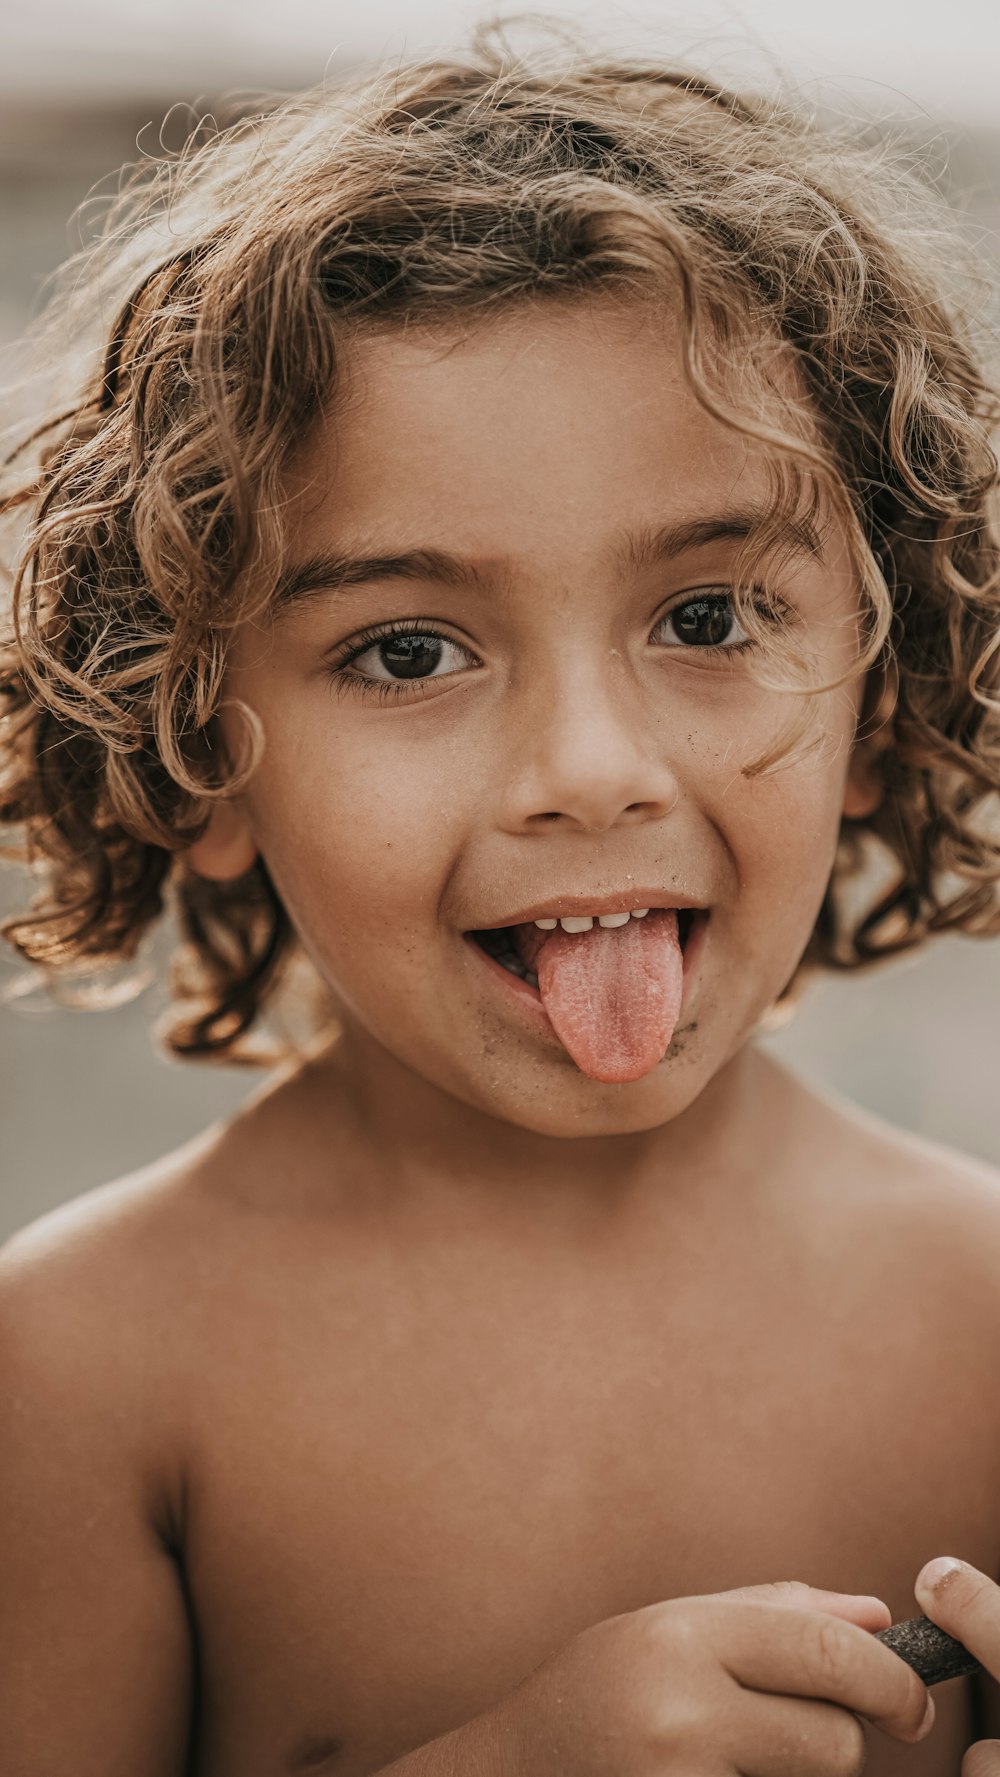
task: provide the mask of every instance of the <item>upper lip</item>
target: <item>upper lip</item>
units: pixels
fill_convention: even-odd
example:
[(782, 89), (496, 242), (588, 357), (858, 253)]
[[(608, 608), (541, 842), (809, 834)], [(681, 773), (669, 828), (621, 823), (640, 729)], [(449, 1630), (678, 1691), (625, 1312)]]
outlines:
[(486, 925), (472, 929), (485, 930), (530, 923), (542, 918), (561, 918), (629, 912), (636, 908), (661, 909), (704, 909), (707, 903), (698, 897), (665, 891), (661, 888), (640, 888), (604, 895), (564, 894), (531, 904), (523, 909), (489, 921)]

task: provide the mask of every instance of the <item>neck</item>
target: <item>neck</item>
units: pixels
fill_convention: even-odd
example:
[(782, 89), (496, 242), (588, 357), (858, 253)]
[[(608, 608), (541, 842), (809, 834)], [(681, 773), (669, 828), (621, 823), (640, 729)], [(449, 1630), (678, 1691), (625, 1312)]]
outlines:
[(383, 1207), (416, 1205), (507, 1224), (606, 1225), (641, 1214), (652, 1204), (667, 1213), (695, 1201), (721, 1215), (749, 1201), (776, 1167), (777, 1100), (789, 1087), (789, 1077), (768, 1056), (747, 1043), (717, 1073), (690, 1107), (666, 1123), (641, 1132), (569, 1139), (544, 1136), (493, 1117), (429, 1084), (379, 1048), (377, 1058), (355, 1043), (337, 1040), (305, 1067), (301, 1083), (310, 1100), (306, 1125), (331, 1135), (341, 1164), (349, 1153), (352, 1175), (367, 1180)]

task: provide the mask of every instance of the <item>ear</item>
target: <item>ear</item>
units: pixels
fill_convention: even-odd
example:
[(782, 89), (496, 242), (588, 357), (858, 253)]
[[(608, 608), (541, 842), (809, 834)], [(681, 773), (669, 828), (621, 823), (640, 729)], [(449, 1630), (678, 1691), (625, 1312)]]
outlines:
[(845, 784), (842, 813), (848, 819), (864, 819), (877, 811), (883, 798), (883, 783), (878, 767), (880, 756), (892, 746), (894, 737), (892, 718), (898, 698), (898, 670), (894, 661), (887, 660), (874, 667), (867, 677)]
[(180, 854), (184, 863), (201, 876), (216, 881), (231, 881), (246, 873), (256, 860), (258, 849), (247, 818), (240, 808), (232, 802), (217, 802), (213, 806), (208, 825), (203, 835)]

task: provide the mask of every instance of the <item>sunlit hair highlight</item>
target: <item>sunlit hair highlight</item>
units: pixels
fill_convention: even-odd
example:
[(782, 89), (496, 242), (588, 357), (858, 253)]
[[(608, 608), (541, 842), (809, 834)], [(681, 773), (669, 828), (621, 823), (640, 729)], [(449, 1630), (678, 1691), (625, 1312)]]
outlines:
[(503, 26), (480, 29), (467, 54), (371, 74), (194, 136), (182, 153), (143, 167), (123, 188), (98, 242), (70, 266), (38, 337), (80, 371), (60, 406), (18, 440), (3, 493), (13, 560), (11, 622), (1, 666), (0, 820), (19, 831), (42, 886), (35, 905), (4, 928), (14, 947), (54, 981), (130, 960), (170, 899), (182, 933), (168, 1046), (176, 1055), (258, 1060), (248, 1033), (301, 947), (262, 861), (234, 884), (205, 882), (178, 855), (203, 832), (212, 803), (245, 787), (262, 752), (259, 725), (247, 711), (245, 756), (227, 759), (216, 723), (233, 629), (268, 609), (285, 554), (285, 479), (292, 456), (338, 392), (340, 363), (357, 329), (486, 325), (516, 305), (604, 297), (659, 307), (680, 328), (685, 374), (703, 407), (769, 452), (773, 523), (738, 562), (737, 613), (762, 646), (758, 675), (789, 692), (790, 732), (748, 771), (779, 771), (809, 740), (809, 667), (759, 608), (753, 592), (793, 513), (833, 510), (850, 543), (859, 596), (858, 651), (847, 679), (868, 673), (862, 733), (881, 725), (881, 806), (869, 818), (844, 822), (835, 869), (810, 943), (788, 994), (814, 966), (854, 968), (919, 944), (931, 931), (1000, 932), (1000, 548), (997, 529), (996, 398), (986, 372), (981, 283), (954, 271), (968, 257), (938, 198), (882, 145), (867, 146), (778, 100), (734, 93), (681, 68), (605, 56), (562, 29), (522, 53)]

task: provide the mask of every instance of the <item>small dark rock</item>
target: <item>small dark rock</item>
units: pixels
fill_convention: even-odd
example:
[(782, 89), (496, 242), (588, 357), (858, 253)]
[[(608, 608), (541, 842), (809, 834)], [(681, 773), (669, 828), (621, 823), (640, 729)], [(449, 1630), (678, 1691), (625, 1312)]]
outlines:
[(981, 1663), (958, 1641), (941, 1629), (924, 1615), (892, 1625), (876, 1633), (875, 1638), (883, 1642), (911, 1666), (924, 1683), (929, 1686), (957, 1677), (983, 1671)]

